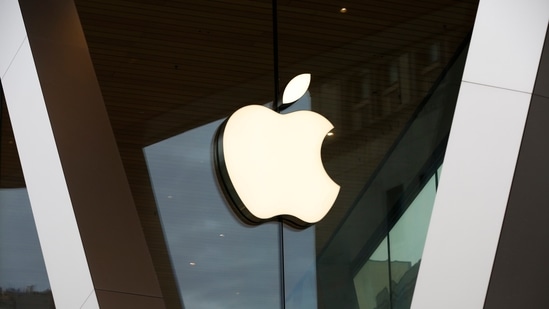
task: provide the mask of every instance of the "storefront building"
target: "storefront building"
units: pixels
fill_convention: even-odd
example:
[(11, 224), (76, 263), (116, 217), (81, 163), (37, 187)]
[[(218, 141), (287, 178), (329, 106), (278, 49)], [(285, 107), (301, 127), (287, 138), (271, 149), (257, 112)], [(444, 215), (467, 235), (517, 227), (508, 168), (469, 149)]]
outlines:
[[(549, 253), (545, 244), (549, 178), (547, 126), (549, 115), (547, 34), (549, 1), (474, 0), (378, 1), (272, 1), (74, 0), (31, 1), (3, 0), (0, 4), (0, 76), (2, 83), (0, 158), (0, 308), (401, 308), (546, 308), (549, 304), (544, 294), (549, 267), (543, 265)], [(321, 158), (327, 173), (341, 188), (329, 213), (317, 223), (300, 229), (281, 217), (251, 225), (236, 214), (222, 188), (214, 154), (215, 135), (224, 120), (241, 107), (253, 104), (274, 107), (290, 79), (305, 72), (312, 76), (308, 91), (281, 114), (307, 109), (319, 113), (335, 126), (324, 139)], [(281, 196), (304, 190), (283, 181), (270, 188)], [(281, 159), (291, 162), (295, 149), (286, 149)]]

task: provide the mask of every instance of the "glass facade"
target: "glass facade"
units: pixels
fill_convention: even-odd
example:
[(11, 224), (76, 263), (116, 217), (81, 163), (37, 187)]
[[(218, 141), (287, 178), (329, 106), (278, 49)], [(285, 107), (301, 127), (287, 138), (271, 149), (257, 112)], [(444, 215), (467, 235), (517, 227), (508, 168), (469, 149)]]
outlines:
[[(235, 3), (225, 0), (192, 5), (169, 0), (155, 5), (146, 1), (108, 4), (97, 0), (75, 0), (139, 216), (167, 308), (409, 308), (418, 271), (446, 143), (464, 65), (468, 40), (479, 1), (423, 1), (418, 3), (375, 1), (350, 1), (342, 8), (329, 1), (283, 1)], [(306, 95), (282, 113), (304, 110), (316, 111), (334, 123), (333, 135), (325, 137), (321, 155), (327, 172), (342, 188), (328, 215), (320, 223), (298, 231), (280, 220), (252, 226), (243, 222), (234, 214), (218, 185), (213, 160), (213, 139), (222, 121), (240, 107), (255, 104), (271, 106), (279, 100), (284, 84), (300, 73), (312, 73), (312, 82)], [(54, 308), (21, 173), (3, 173), (18, 162), (4, 159), (9, 126), (2, 117), (2, 155), (0, 159), (0, 308), (19, 308), (26, 297), (38, 303), (27, 308)], [(272, 188), (284, 194), (284, 187)], [(25, 259), (10, 253), (24, 253)]]
[[(212, 155), (214, 135), (224, 118), (203, 118), (209, 121), (143, 148), (160, 218), (182, 303), (189, 308), (214, 308), (218, 307), (263, 308), (408, 308), (410, 304), (436, 188), (435, 169), (440, 166), (459, 88), (466, 52), (465, 46), (477, 3), (431, 7), (424, 15), (403, 16), (393, 27), (357, 23), (371, 14), (370, 10), (359, 10), (349, 15), (339, 14), (328, 23), (306, 23), (296, 12), (322, 15), (322, 8), (299, 4), (291, 10), (283, 5), (279, 7), (278, 67), (279, 89), (295, 75), (305, 72), (312, 73), (312, 82), (307, 95), (283, 113), (301, 109), (317, 111), (335, 124), (334, 135), (325, 137), (322, 155), (327, 172), (341, 185), (341, 192), (335, 205), (324, 220), (304, 230), (296, 230), (277, 221), (256, 226), (248, 225), (235, 216), (223, 195), (216, 178)], [(272, 95), (251, 89), (250, 94), (259, 94), (256, 99), (242, 91), (243, 98), (230, 96), (214, 105), (220, 109), (231, 100), (243, 100), (237, 105), (256, 104), (272, 105)], [(235, 93), (267, 79), (259, 79), (229, 88), (226, 93)], [(453, 25), (441, 25), (440, 20), (453, 15)], [(319, 40), (330, 32), (330, 38)], [(194, 114), (192, 105), (187, 112)]]
[(278, 227), (275, 222), (255, 227), (246, 226), (240, 222), (226, 205), (223, 195), (219, 192), (213, 166), (211, 151), (212, 139), (221, 121), (216, 121), (148, 147), (145, 151), (159, 211), (177, 280), (185, 306), (189, 308), (222, 308), (226, 307), (243, 308), (280, 308), (280, 294)]

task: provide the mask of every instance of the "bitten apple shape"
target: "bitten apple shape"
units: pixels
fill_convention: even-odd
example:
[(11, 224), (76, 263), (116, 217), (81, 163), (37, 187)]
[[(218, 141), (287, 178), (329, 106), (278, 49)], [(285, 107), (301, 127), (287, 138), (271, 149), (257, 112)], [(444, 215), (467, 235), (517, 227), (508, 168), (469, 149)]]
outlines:
[(282, 216), (298, 227), (306, 227), (321, 220), (331, 208), (341, 188), (329, 176), (322, 165), (321, 148), (324, 138), (333, 127), (327, 119), (319, 114), (309, 111), (298, 111), (287, 114), (279, 114), (261, 105), (249, 105), (238, 110), (228, 118), (218, 131), (215, 153), (218, 169), (224, 191), (238, 211), (251, 223), (259, 223), (275, 217)]

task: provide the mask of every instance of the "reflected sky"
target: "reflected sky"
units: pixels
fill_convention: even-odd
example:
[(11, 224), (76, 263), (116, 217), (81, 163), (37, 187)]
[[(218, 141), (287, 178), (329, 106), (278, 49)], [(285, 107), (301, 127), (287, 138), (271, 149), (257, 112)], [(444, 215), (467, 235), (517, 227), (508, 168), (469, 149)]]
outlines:
[(172, 261), (184, 303), (187, 308), (256, 308), (260, 305), (265, 308), (279, 308), (279, 272), (278, 227), (276, 223), (253, 227), (243, 225), (231, 213), (218, 189), (212, 164), (211, 147), (212, 139), (221, 121), (217, 121), (145, 148), (145, 152), (156, 199)]
[[(281, 308), (280, 295), (279, 224), (274, 222), (252, 227), (241, 223), (226, 203), (217, 183), (213, 164), (212, 143), (216, 131), (223, 120), (219, 120), (146, 147), (144, 150), (165, 235), (184, 305), (188, 308)], [(316, 276), (314, 248), (314, 227), (301, 231), (285, 230), (286, 253), (286, 279), (288, 296), (296, 308), (316, 308)], [(308, 94), (284, 112), (310, 108), (310, 98)]]
[(315, 227), (314, 225), (304, 230), (296, 230), (286, 227), (284, 229), (284, 251), (285, 261), (284, 265), (285, 275), (286, 309), (313, 309), (317, 308), (317, 289), (316, 280)]
[(0, 287), (4, 289), (11, 288), (24, 290), (32, 285), (35, 291), (43, 291), (49, 289), (50, 287), (40, 246), (29, 200), (26, 188), (18, 188), (16, 189), (0, 189)]

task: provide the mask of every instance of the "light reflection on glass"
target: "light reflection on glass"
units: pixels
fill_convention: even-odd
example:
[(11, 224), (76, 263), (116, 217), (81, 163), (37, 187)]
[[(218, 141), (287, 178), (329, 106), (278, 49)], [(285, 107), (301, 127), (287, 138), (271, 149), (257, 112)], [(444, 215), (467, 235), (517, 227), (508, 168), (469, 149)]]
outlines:
[[(264, 308), (279, 308), (279, 264), (278, 233), (276, 224), (268, 224), (256, 227), (245, 226), (238, 221), (230, 211), (217, 187), (211, 156), (211, 144), (214, 134), (221, 122), (220, 120), (184, 133), (145, 148), (145, 153), (169, 250), (184, 304), (188, 308), (256, 308), (260, 306)], [(157, 197), (171, 195), (172, 199), (161, 199)], [(240, 293), (237, 298), (235, 292), (236, 288)]]

